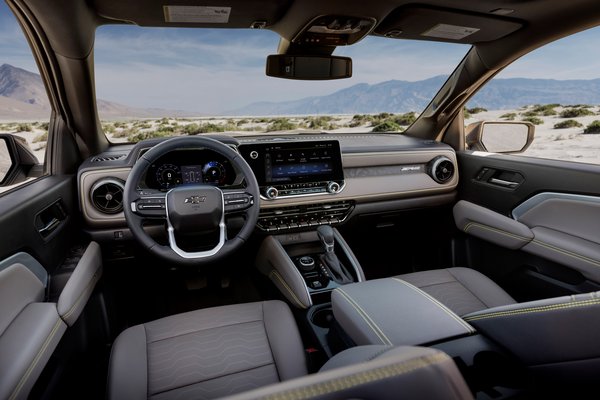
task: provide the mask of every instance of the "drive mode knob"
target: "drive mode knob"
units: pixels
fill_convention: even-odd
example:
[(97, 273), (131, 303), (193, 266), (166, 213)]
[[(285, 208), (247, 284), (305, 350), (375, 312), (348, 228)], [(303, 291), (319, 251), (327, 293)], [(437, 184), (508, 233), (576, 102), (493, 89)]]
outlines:
[(332, 181), (328, 183), (327, 187), (327, 191), (330, 193), (336, 193), (340, 190), (340, 186), (337, 182), (333, 181)]
[(274, 187), (268, 187), (265, 192), (265, 196), (269, 199), (275, 199), (278, 195), (278, 190)]
[(315, 265), (315, 262), (313, 258), (309, 256), (304, 256), (300, 258), (299, 257), (299, 262), (301, 269), (305, 271), (309, 271), (312, 270)]

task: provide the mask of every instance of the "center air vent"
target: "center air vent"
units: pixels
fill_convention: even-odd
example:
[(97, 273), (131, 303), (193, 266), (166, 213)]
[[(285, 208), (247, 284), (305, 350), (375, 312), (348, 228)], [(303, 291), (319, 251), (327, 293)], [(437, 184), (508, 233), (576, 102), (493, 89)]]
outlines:
[(116, 178), (109, 178), (107, 179), (102, 179), (95, 184), (92, 189), (90, 194), (92, 203), (97, 210), (106, 214), (115, 214), (121, 212), (123, 209), (123, 200), (124, 182)]
[(442, 184), (448, 182), (453, 177), (455, 169), (454, 163), (448, 158), (444, 156), (439, 156), (434, 159), (430, 162), (429, 173), (432, 178), (438, 183)]

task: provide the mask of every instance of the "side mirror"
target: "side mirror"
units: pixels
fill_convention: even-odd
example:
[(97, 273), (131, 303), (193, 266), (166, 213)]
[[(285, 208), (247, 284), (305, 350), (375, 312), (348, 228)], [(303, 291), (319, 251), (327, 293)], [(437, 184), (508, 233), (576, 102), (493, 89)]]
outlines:
[(329, 56), (304, 56), (282, 55), (270, 55), (267, 57), (266, 70), (266, 75), (279, 78), (305, 80), (327, 80), (348, 78), (352, 76), (352, 61), (349, 57)]
[(30, 149), (25, 139), (9, 134), (0, 134), (0, 187), (8, 186), (20, 183), (32, 177), (39, 177), (43, 172), (43, 167), (37, 158)]
[(480, 121), (469, 125), (466, 129), (466, 143), (470, 149), (475, 150), (497, 153), (520, 153), (525, 151), (531, 144), (534, 138), (535, 126), (529, 122), (509, 122), (503, 121), (499, 122), (489, 121)]

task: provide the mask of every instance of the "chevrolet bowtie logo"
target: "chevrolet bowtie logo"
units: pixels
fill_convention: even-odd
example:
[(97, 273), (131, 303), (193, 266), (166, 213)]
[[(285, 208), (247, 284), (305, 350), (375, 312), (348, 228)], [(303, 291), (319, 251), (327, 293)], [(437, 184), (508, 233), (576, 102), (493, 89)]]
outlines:
[(185, 199), (184, 203), (197, 204), (205, 202), (206, 198), (206, 196), (192, 196)]

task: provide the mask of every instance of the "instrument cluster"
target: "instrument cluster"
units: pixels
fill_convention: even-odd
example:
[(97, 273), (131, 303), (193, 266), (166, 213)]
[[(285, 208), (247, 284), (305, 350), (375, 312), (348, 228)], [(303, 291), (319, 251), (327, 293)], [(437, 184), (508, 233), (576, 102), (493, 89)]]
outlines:
[(204, 149), (191, 150), (183, 149), (174, 151), (160, 158), (148, 168), (145, 181), (148, 188), (163, 190), (169, 190), (180, 185), (201, 184), (208, 184), (218, 186), (226, 186), (234, 183), (236, 175), (229, 161), (223, 156), (213, 151)]

